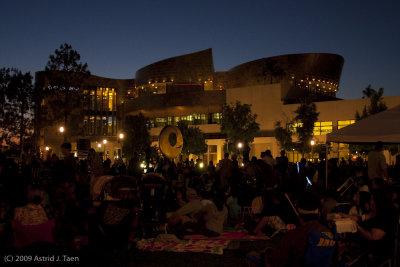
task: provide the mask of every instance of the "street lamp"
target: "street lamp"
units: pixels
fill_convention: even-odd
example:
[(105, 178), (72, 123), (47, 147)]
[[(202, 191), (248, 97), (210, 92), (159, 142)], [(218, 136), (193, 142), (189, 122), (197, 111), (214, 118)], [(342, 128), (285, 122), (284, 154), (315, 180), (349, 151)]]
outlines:
[(107, 158), (106, 153), (106, 147), (107, 141), (105, 138), (103, 141), (104, 147), (103, 145), (104, 149), (104, 154), (105, 160)]
[(315, 140), (313, 138), (310, 143), (311, 143), (311, 154), (312, 162), (314, 160), (313, 153), (313, 148), (315, 144)]
[(242, 151), (241, 150), (243, 146), (243, 143), (241, 142), (240, 141), (237, 145), (237, 146), (239, 150), (239, 161), (242, 162), (242, 156), (241, 155)]
[[(124, 138), (124, 134), (122, 133), (120, 133), (119, 136), (118, 143), (120, 144), (122, 139)], [(121, 159), (123, 159), (122, 146), (123, 145), (120, 145), (121, 157)]]
[(99, 142), (97, 146), (99, 147), (97, 148), (101, 148), (101, 144)]
[(49, 147), (47, 145), (45, 148), (46, 151), (49, 151)]
[(62, 133), (64, 132), (64, 127), (62, 126), (59, 127), (59, 132)]

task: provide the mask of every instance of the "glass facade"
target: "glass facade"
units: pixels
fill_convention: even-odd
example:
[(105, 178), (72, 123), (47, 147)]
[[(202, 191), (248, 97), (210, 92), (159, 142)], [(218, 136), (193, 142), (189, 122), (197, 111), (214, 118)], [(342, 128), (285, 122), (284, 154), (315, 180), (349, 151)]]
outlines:
[(355, 120), (339, 120), (338, 123), (338, 129), (340, 129), (349, 125), (355, 123)]
[(314, 127), (314, 135), (325, 135), (332, 132), (333, 127), (332, 122), (333, 121), (325, 121), (323, 122), (315, 122)]
[[(332, 121), (325, 121), (323, 122), (315, 122), (314, 125), (313, 134), (316, 135), (325, 135), (333, 131), (333, 126)], [(297, 132), (297, 129), (301, 127), (302, 127), (302, 123), (293, 123), (288, 125), (289, 129), (293, 131), (293, 132)]]
[(148, 121), (148, 126), (149, 128), (158, 127), (163, 127), (167, 125), (177, 125), (179, 121), (185, 121), (190, 125), (196, 125), (215, 124), (219, 124), (221, 123), (222, 113), (211, 113), (209, 114), (193, 114), (181, 116), (172, 116), (164, 117), (150, 118)]
[(214, 166), (215, 165), (219, 162), (217, 162), (217, 145), (208, 145), (207, 152), (203, 154), (203, 162), (208, 165), (210, 161), (213, 161)]
[(116, 113), (117, 109), (116, 100), (116, 91), (114, 88), (110, 88), (96, 87), (98, 88), (87, 89), (83, 90), (84, 130), (84, 135), (89, 136), (112, 136), (116, 135), (117, 131), (117, 124)]

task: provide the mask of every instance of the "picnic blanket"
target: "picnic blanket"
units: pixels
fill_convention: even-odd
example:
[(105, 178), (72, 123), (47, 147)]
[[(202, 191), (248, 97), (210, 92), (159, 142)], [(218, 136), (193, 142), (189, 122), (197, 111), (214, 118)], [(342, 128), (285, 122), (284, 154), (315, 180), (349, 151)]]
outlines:
[(197, 239), (187, 240), (183, 240), (171, 242), (161, 242), (154, 238), (149, 239), (142, 239), (136, 243), (137, 248), (144, 251), (155, 251), (178, 252), (200, 252), (205, 253), (223, 255), (223, 249), (227, 248), (230, 242), (229, 240), (201, 240)]
[(247, 230), (241, 229), (237, 229), (239, 230), (233, 229), (225, 229), (223, 233), (220, 235), (216, 237), (207, 237), (203, 235), (196, 234), (192, 235), (185, 235), (184, 237), (185, 241), (186, 239), (191, 240), (191, 239), (200, 240), (267, 240), (271, 238), (267, 236), (263, 236), (249, 235)]

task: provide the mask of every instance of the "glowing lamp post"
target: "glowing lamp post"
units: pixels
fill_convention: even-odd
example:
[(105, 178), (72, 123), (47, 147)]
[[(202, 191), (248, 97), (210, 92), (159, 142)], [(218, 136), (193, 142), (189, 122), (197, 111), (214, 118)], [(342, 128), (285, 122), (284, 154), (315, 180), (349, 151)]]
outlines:
[(241, 153), (242, 153), (241, 149), (243, 148), (243, 143), (241, 142), (240, 141), (237, 145), (239, 152), (239, 156), (240, 162), (242, 158), (241, 157)]
[(313, 148), (315, 144), (315, 140), (312, 139), (310, 142), (311, 146), (311, 154), (312, 162), (314, 160), (313, 149)]
[(106, 147), (107, 141), (105, 138), (103, 141), (104, 147), (103, 145), (104, 149), (104, 153), (105, 159), (107, 158), (106, 153)]
[[(124, 135), (123, 133), (122, 133), (119, 134), (118, 143), (121, 143), (122, 139), (123, 141)], [(121, 155), (121, 159), (123, 159), (123, 155), (122, 148), (123, 145), (120, 146)]]

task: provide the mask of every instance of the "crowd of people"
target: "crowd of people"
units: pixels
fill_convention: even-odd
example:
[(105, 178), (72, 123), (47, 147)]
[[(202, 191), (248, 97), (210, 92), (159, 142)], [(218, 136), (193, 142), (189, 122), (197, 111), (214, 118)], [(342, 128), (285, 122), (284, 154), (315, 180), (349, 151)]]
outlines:
[[(345, 260), (349, 253), (349, 247), (358, 244), (375, 262), (387, 257), (398, 221), (399, 198), (397, 185), (400, 178), (400, 160), (393, 166), (388, 167), (384, 160), (382, 143), (377, 143), (375, 150), (370, 153), (369, 162), (364, 162), (360, 157), (356, 160), (330, 159), (326, 165), (324, 158), (315, 163), (302, 159), (298, 164), (289, 162), (283, 150), (278, 158), (273, 158), (269, 149), (241, 166), (235, 157), (226, 153), (219, 163), (182, 160), (176, 162), (162, 158), (151, 163), (144, 174), (137, 161), (132, 160), (127, 166), (121, 159), (113, 163), (108, 159), (103, 162), (99, 154), (90, 148), (87, 159), (77, 160), (71, 152), (71, 143), (64, 143), (61, 147), (63, 156), (62, 160), (52, 153), (43, 159), (34, 156), (26, 157), (19, 165), (3, 154), (0, 155), (0, 183), (1, 235), (5, 237), (2, 246), (10, 245), (12, 241), (10, 221), (15, 221), (22, 225), (38, 225), (54, 219), (57, 233), (56, 242), (62, 246), (73, 248), (90, 244), (91, 222), (91, 214), (97, 214), (97, 224), (103, 232), (108, 229), (112, 235), (118, 235), (124, 228), (126, 232), (126, 239), (130, 238), (129, 231), (135, 223), (136, 237), (150, 237), (163, 233), (182, 238), (186, 235), (197, 234), (213, 237), (220, 235), (227, 224), (236, 227), (244, 227), (250, 235), (260, 236), (264, 235), (273, 236), (279, 233), (282, 239), (277, 248), (267, 252), (262, 260), (270, 266), (294, 266), (304, 259), (311, 231), (318, 231), (330, 240), (334, 240), (338, 262)], [(109, 200), (94, 193), (95, 183), (103, 176), (126, 176), (134, 180), (137, 186), (132, 194), (113, 194)], [(330, 227), (332, 214), (356, 221), (357, 235), (351, 244), (334, 238), (335, 233)], [(352, 182), (344, 192), (336, 190), (350, 178)], [(326, 166), (328, 166), (328, 186), (325, 185)], [(120, 190), (132, 190), (126, 186)], [(347, 203), (345, 209), (339, 203)], [(150, 184), (145, 181), (154, 178)], [(251, 211), (245, 214), (246, 209)]]

